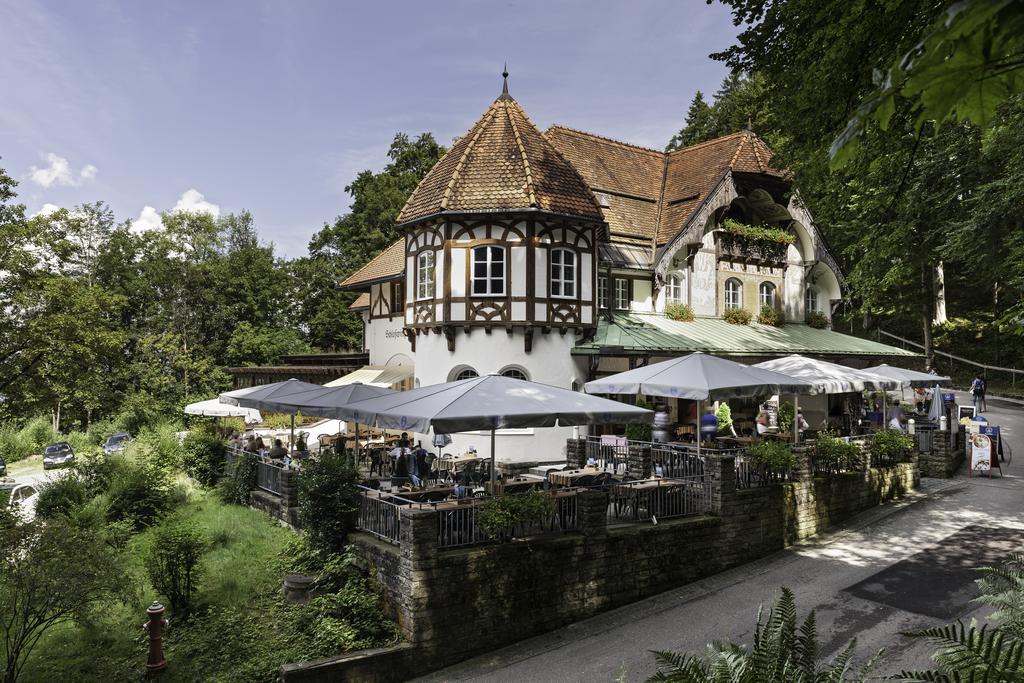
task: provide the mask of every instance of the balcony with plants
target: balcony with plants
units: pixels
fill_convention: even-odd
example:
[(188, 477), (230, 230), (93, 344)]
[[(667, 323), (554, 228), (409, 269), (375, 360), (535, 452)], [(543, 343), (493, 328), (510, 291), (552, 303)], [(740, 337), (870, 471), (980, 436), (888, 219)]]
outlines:
[(719, 240), (721, 257), (732, 261), (757, 262), (769, 265), (780, 265), (785, 264), (788, 246), (795, 243), (796, 238), (793, 233), (779, 228), (746, 224), (728, 217), (722, 222)]

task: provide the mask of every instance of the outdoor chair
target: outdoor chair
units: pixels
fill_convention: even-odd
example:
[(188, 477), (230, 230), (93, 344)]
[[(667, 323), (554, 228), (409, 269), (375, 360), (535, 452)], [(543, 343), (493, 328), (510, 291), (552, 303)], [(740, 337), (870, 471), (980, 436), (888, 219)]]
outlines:
[(584, 475), (579, 477), (575, 480), (574, 485), (578, 487), (589, 487), (594, 485), (599, 475)]
[(603, 472), (600, 474), (595, 476), (594, 479), (593, 485), (597, 487), (601, 487), (606, 490), (612, 484), (613, 480), (611, 473), (607, 472)]

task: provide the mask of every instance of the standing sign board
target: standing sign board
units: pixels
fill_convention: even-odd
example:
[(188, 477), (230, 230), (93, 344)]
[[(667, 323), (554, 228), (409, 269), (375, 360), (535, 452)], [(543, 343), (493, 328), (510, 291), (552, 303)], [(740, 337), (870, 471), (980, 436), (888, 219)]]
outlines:
[(970, 460), (970, 470), (971, 476), (978, 475), (987, 475), (991, 478), (992, 448), (992, 441), (990, 437), (979, 432), (970, 434), (968, 439)]

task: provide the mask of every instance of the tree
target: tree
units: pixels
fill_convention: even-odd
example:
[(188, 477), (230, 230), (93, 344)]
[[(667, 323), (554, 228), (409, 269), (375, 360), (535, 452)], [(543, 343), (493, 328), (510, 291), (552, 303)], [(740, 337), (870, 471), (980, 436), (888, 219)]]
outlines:
[(0, 652), (3, 656), (5, 683), (16, 682), (27, 659), (42, 636), (56, 625), (86, 619), (103, 601), (124, 596), (126, 588), (124, 568), (117, 554), (106, 542), (102, 532), (92, 527), (78, 525), (59, 516), (45, 522), (0, 524)]
[(396, 239), (395, 222), (402, 207), (419, 182), (446, 151), (430, 133), (423, 133), (413, 140), (403, 133), (397, 133), (388, 152), (390, 161), (380, 173), (364, 170), (345, 190), (353, 199), (350, 212), (336, 218), (333, 224), (326, 224), (309, 242), (309, 258), (296, 263), (297, 272), (312, 276), (301, 289), (300, 317), (309, 322), (309, 341), (323, 348), (339, 346), (353, 347), (361, 342), (362, 330), (361, 320), (347, 308), (355, 298), (355, 294), (336, 291), (335, 286), (382, 251)]
[(961, 0), (952, 4), (934, 19), (921, 40), (891, 64), (886, 72), (876, 71), (874, 77), (875, 90), (867, 94), (844, 130), (832, 143), (829, 153), (835, 166), (850, 160), (870, 121), (887, 130), (900, 98), (909, 102), (915, 115), (914, 125), (918, 133), (926, 122), (934, 121), (940, 124), (952, 120), (970, 121), (983, 128), (997, 116), (997, 108), (1014, 95), (1024, 92), (1024, 3), (1020, 0)]
[(666, 149), (668, 151), (692, 145), (712, 138), (716, 129), (714, 119), (714, 112), (704, 99), (703, 93), (698, 90), (692, 100), (686, 115), (684, 127), (671, 139)]

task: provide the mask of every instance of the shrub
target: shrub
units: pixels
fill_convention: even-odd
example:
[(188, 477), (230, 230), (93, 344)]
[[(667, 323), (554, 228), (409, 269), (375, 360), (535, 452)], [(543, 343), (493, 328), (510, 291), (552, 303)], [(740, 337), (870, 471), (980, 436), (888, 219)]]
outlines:
[(331, 454), (309, 461), (304, 465), (299, 482), (299, 520), (308, 532), (311, 545), (315, 548), (329, 552), (339, 552), (344, 548), (348, 534), (354, 528), (359, 492), (357, 486), (362, 479), (358, 470), (347, 458)]
[(822, 313), (817, 311), (811, 311), (806, 316), (806, 323), (811, 327), (817, 329), (826, 329), (829, 325), (829, 318)]
[(831, 432), (820, 432), (817, 437), (814, 447), (814, 455), (820, 466), (833, 468), (837, 471), (841, 468), (848, 467), (860, 460), (860, 450), (858, 446), (841, 439)]
[(161, 418), (162, 412), (160, 407), (152, 395), (142, 390), (127, 397), (121, 404), (121, 410), (112, 422), (121, 429), (135, 435), (139, 434), (157, 423)]
[(168, 520), (156, 527), (153, 532), (152, 546), (146, 556), (146, 569), (153, 587), (167, 599), (174, 615), (179, 618), (187, 617), (193, 603), (193, 596), (202, 574), (201, 560), (208, 544), (200, 528), (193, 523), (177, 520)]
[(796, 465), (796, 457), (787, 443), (776, 440), (766, 440), (747, 448), (747, 454), (755, 463), (764, 465), (774, 468), (789, 469)]
[(80, 457), (76, 456), (73, 468), (85, 486), (88, 494), (94, 496), (104, 493), (109, 486), (114, 470), (123, 459), (121, 456), (107, 456), (97, 451), (92, 451)]
[(770, 305), (765, 304), (761, 306), (757, 319), (757, 322), (764, 325), (775, 326), (777, 327), (783, 325), (783, 318), (780, 312)]
[(725, 310), (723, 317), (726, 322), (739, 325), (747, 325), (751, 322), (752, 316), (750, 312), (745, 309), (739, 308), (730, 308)]
[(51, 422), (48, 418), (42, 417), (36, 417), (29, 421), (21, 431), (22, 435), (34, 450), (40, 450), (48, 444), (58, 440), (59, 434), (54, 430)]
[(733, 424), (730, 407), (726, 402), (721, 402), (716, 410), (717, 426), (718, 432), (725, 432), (729, 431)]
[(785, 401), (780, 403), (778, 413), (778, 425), (781, 432), (786, 433), (790, 433), (793, 427), (795, 416), (795, 408), (792, 402)]
[(170, 508), (172, 503), (170, 476), (165, 471), (148, 463), (141, 463), (121, 458), (113, 469), (106, 494), (108, 507), (108, 520), (113, 521), (129, 521), (137, 530), (147, 526), (158, 516)]
[[(256, 484), (257, 476), (257, 458), (254, 454), (245, 452), (239, 455), (227, 477), (220, 482), (218, 486), (219, 495), (224, 502), (242, 505), (248, 505), (250, 493)], [(303, 477), (307, 468), (303, 468)]]
[(693, 321), (695, 316), (693, 309), (689, 305), (680, 303), (670, 303), (665, 306), (664, 312), (665, 316), (672, 320), (679, 321)]
[(43, 519), (52, 519), (58, 516), (69, 516), (76, 510), (85, 504), (89, 497), (85, 483), (74, 471), (63, 474), (40, 487), (36, 504), (36, 514)]
[(554, 513), (554, 501), (551, 495), (542, 491), (534, 491), (527, 494), (502, 496), (489, 498), (482, 503), (478, 517), (478, 526), (488, 536), (497, 540), (509, 540), (516, 532), (532, 525), (541, 523)]
[(902, 460), (913, 448), (914, 442), (911, 437), (899, 431), (890, 429), (880, 429), (873, 434), (869, 443), (869, 451), (873, 457), (883, 461), (887, 460), (894, 461)]
[(208, 487), (215, 486), (223, 470), (224, 462), (224, 444), (220, 438), (215, 432), (204, 429), (189, 431), (182, 445), (182, 465), (185, 472), (202, 485)]
[[(626, 424), (625, 433), (627, 439), (631, 440), (648, 442), (652, 439), (653, 426), (647, 423)], [(636, 400), (636, 406), (647, 409), (653, 409), (652, 405), (642, 400)]]
[(175, 471), (181, 467), (183, 452), (182, 442), (177, 433), (178, 423), (165, 422), (144, 431), (127, 448), (126, 453), (133, 458), (146, 461), (168, 471)]

